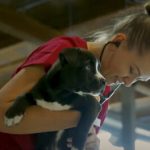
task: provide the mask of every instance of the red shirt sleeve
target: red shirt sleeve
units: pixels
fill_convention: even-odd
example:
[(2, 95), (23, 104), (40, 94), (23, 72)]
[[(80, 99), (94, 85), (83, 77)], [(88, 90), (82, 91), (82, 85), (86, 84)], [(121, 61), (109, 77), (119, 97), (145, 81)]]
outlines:
[(32, 52), (26, 59), (21, 66), (19, 66), (15, 72), (16, 73), (23, 68), (32, 65), (43, 65), (45, 69), (46, 72), (56, 60), (57, 59), (60, 52), (65, 48), (78, 47), (83, 48), (87, 48), (87, 46), (86, 41), (78, 37), (69, 37), (62, 36), (55, 38), (51, 40), (50, 40), (39, 47)]
[(35, 150), (34, 147), (34, 137), (30, 135), (26, 134), (27, 135), (20, 135), (20, 134), (18, 135), (14, 134), (0, 133), (0, 141), (1, 139), (0, 146), (0, 150)]

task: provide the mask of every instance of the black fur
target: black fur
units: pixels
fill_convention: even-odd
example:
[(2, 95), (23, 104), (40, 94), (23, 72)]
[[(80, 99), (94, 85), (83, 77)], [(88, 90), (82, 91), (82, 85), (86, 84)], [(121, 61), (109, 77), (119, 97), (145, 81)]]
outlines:
[[(82, 150), (89, 130), (92, 124), (100, 110), (100, 105), (93, 95), (97, 94), (97, 95), (104, 91), (105, 83), (103, 76), (97, 76), (98, 65), (100, 65), (99, 61), (95, 58), (93, 54), (85, 50), (77, 48), (69, 48), (65, 49), (60, 53), (59, 58), (46, 75), (43, 76), (39, 81), (33, 88), (32, 90), (17, 98), (13, 104), (7, 111), (5, 115), (5, 121), (6, 125), (11, 126), (16, 124), (20, 122), (22, 118), (21, 117), (19, 121), (14, 117), (23, 115), (27, 108), (33, 105), (40, 105), (40, 106), (48, 109), (53, 110), (53, 106), (48, 108), (49, 105), (44, 106), (39, 103), (42, 102), (47, 102), (47, 105), (50, 101), (52, 103), (56, 102), (62, 105), (62, 109), (68, 109), (77, 110), (81, 113), (81, 117), (77, 126), (77, 127), (70, 129), (65, 129), (61, 137), (56, 142), (56, 137), (59, 131), (57, 132), (40, 133), (39, 135), (37, 147), (38, 150), (44, 150), (45, 144), (51, 150)], [(72, 144), (75, 149), (68, 148), (66, 142), (68, 137), (73, 139)], [(68, 108), (63, 107), (67, 104)], [(45, 141), (41, 142), (43, 138)], [(80, 92), (84, 92), (81, 95)]]

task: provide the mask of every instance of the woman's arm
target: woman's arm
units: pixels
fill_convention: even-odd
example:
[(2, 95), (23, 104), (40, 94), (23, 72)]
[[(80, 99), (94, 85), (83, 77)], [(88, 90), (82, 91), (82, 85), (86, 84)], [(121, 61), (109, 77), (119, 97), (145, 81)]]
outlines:
[(11, 127), (6, 127), (4, 124), (4, 115), (9, 106), (10, 106), (17, 96), (18, 96), (30, 90), (45, 73), (44, 69), (42, 66), (36, 65), (34, 66), (26, 67), (17, 73), (0, 91), (0, 132), (12, 133), (19, 134), (34, 133), (48, 131), (52, 131), (57, 130), (74, 127), (77, 125), (78, 120), (80, 116), (80, 113), (76, 111), (50, 111), (46, 109), (42, 108), (38, 106), (33, 106), (28, 109), (25, 113), (25, 115), (23, 119), (18, 125)]

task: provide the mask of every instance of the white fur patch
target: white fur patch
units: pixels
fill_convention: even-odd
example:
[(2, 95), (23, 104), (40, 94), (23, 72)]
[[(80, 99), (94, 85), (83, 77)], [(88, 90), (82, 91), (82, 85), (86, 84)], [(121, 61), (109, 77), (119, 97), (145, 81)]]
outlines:
[(61, 130), (60, 132), (59, 130), (56, 136), (56, 143), (59, 141), (64, 131), (65, 130)]
[(95, 76), (98, 78), (104, 79), (104, 78), (101, 73), (100, 73), (98, 69), (98, 65), (99, 65), (97, 61), (96, 63), (96, 72)]
[(19, 123), (22, 119), (23, 117), (23, 115), (19, 115), (15, 116), (13, 118), (9, 118), (5, 116), (4, 121), (5, 124), (9, 127)]
[(78, 92), (74, 92), (82, 96), (85, 94), (89, 94), (81, 91)]
[(87, 95), (95, 96), (99, 96), (99, 92), (97, 93), (95, 93), (91, 92), (91, 93), (79, 91), (80, 92), (76, 92), (74, 93), (78, 94), (82, 96)]
[(62, 131), (58, 131), (58, 134), (57, 132), (55, 143), (56, 143), (55, 146), (56, 146), (55, 149), (58, 150), (60, 149), (57, 147), (57, 145), (58, 143), (64, 131), (65, 130), (60, 130)]
[(44, 100), (35, 100), (37, 101), (37, 105), (38, 105), (44, 108), (51, 110), (57, 110), (55, 111), (63, 110), (67, 110), (71, 108), (71, 106), (69, 105), (61, 105), (60, 103), (56, 102), (48, 102)]
[(71, 150), (79, 150), (75, 147), (72, 147)]

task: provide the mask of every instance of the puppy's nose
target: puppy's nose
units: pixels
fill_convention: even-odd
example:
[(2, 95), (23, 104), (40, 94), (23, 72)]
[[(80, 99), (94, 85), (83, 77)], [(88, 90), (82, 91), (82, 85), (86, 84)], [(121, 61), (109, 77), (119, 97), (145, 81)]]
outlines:
[(105, 89), (106, 85), (106, 80), (105, 79), (101, 79), (100, 82), (100, 92), (103, 93)]
[(106, 83), (105, 79), (100, 79), (100, 86), (105, 86), (106, 84)]

